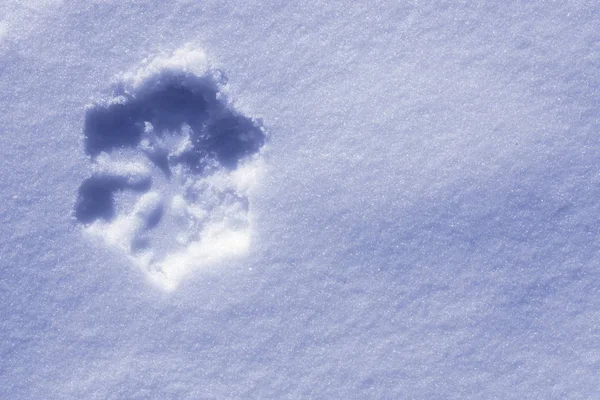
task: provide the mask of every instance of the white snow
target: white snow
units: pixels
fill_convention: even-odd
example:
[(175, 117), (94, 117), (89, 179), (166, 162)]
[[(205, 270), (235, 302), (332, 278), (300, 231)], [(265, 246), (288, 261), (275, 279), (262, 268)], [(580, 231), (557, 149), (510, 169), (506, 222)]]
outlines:
[(596, 398), (598, 393), (600, 282), (598, 242), (600, 206), (600, 5), (593, 1), (545, 2), (360, 1), (341, 3), (312, 0), (296, 3), (274, 1), (49, 1), (21, 2), (9, 0), (0, 4), (0, 294), (0, 399), (375, 398), (379, 399)]

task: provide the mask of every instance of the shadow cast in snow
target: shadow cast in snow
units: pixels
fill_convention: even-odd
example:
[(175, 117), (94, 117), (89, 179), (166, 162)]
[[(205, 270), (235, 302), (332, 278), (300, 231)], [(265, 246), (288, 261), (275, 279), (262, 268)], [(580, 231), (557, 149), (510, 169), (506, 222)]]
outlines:
[(75, 206), (75, 216), (78, 221), (82, 223), (91, 223), (98, 219), (111, 220), (115, 217), (115, 209), (113, 196), (115, 192), (127, 189), (139, 192), (145, 192), (149, 190), (151, 185), (150, 179), (137, 183), (130, 183), (126, 177), (94, 175), (83, 181), (78, 190), (78, 197)]
[(258, 151), (265, 142), (264, 132), (256, 122), (238, 113), (220, 99), (220, 93), (213, 79), (184, 73), (164, 72), (149, 80), (133, 94), (123, 92), (122, 88), (116, 93), (121, 101), (106, 105), (99, 105), (87, 111), (84, 129), (86, 153), (94, 157), (103, 152), (108, 152), (117, 148), (138, 146), (144, 136), (146, 124), (150, 123), (158, 137), (181, 131), (184, 125), (190, 126), (192, 149), (180, 160), (196, 170), (201, 169), (207, 160), (216, 160), (220, 165), (231, 169), (236, 167), (239, 160)]
[[(149, 79), (132, 93), (126, 91), (121, 87), (116, 90), (113, 100), (105, 104), (98, 104), (86, 111), (84, 129), (85, 139), (84, 144), (85, 152), (94, 159), (103, 152), (109, 153), (114, 150), (129, 148), (139, 149), (147, 158), (169, 178), (173, 167), (180, 164), (195, 175), (202, 175), (208, 167), (221, 167), (231, 170), (237, 168), (239, 161), (259, 151), (265, 142), (265, 134), (259, 123), (235, 111), (222, 96), (217, 83), (213, 77), (200, 77), (184, 72), (164, 71)], [(147, 191), (151, 182), (147, 188), (128, 187), (126, 180), (117, 177), (100, 175), (87, 178), (80, 187), (75, 210), (76, 219), (83, 223), (90, 223), (98, 219), (112, 220), (115, 215), (113, 195), (117, 191), (128, 189)], [(172, 151), (173, 144), (183, 138), (186, 143), (176, 151)]]

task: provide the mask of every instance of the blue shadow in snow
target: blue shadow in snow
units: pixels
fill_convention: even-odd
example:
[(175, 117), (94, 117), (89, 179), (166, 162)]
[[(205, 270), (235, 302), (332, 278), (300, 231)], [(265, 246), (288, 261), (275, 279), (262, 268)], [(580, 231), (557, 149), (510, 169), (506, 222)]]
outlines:
[[(169, 158), (167, 154), (158, 153), (146, 154), (149, 160), (170, 177), (170, 166), (182, 164), (195, 174), (201, 174), (207, 166), (216, 164), (229, 169), (236, 168), (240, 160), (259, 151), (265, 142), (265, 134), (259, 123), (238, 113), (220, 98), (217, 84), (212, 77), (199, 77), (185, 72), (164, 71), (149, 79), (133, 93), (127, 93), (119, 87), (114, 94), (121, 100), (107, 104), (99, 104), (87, 110), (84, 127), (85, 140), (84, 144), (85, 152), (94, 158), (101, 153), (123, 148), (136, 148), (142, 140), (146, 123), (152, 124), (154, 134), (159, 138), (180, 134), (184, 125), (188, 125), (192, 148), (175, 158)], [(82, 223), (89, 223), (99, 219), (111, 220), (115, 215), (113, 195), (116, 191), (127, 189), (142, 190), (144, 189), (127, 187), (126, 182), (114, 177), (91, 176), (80, 185), (74, 216)]]
[(113, 196), (115, 192), (127, 189), (142, 192), (150, 190), (150, 180), (146, 180), (139, 183), (133, 184), (129, 183), (126, 178), (122, 177), (111, 176), (93, 175), (83, 181), (78, 190), (78, 197), (75, 206), (75, 216), (78, 221), (82, 223), (90, 223), (98, 219), (110, 220), (114, 218), (115, 214), (115, 210)]
[(94, 157), (104, 151), (108, 152), (117, 148), (138, 146), (142, 138), (145, 122), (151, 123), (158, 137), (180, 131), (183, 125), (187, 124), (191, 129), (193, 149), (178, 161), (198, 170), (202, 168), (208, 160), (215, 160), (221, 165), (227, 168), (235, 168), (239, 160), (258, 151), (265, 143), (265, 135), (260, 125), (255, 121), (240, 114), (219, 99), (217, 86), (213, 79), (184, 73), (163, 72), (148, 81), (134, 93), (117, 93), (123, 100), (118, 103), (97, 106), (87, 111), (84, 128), (86, 153)]

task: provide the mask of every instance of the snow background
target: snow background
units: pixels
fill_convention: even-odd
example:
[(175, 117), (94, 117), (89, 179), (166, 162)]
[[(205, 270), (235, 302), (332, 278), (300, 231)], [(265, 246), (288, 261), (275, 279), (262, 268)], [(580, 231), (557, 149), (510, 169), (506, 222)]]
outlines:
[[(0, 6), (0, 156), (2, 160), (0, 258), (0, 397), (13, 399), (60, 398), (191, 398), (597, 398), (600, 361), (599, 224), (600, 6), (595, 1), (543, 2), (336, 2), (306, 1), (299, 5), (276, 1), (161, 1), (29, 1), (2, 0)], [(269, 133), (261, 182), (251, 197), (253, 226), (251, 248), (243, 258), (193, 272), (172, 292), (161, 291), (121, 254), (84, 234), (72, 215), (78, 187), (91, 171), (82, 136), (86, 104), (108, 95), (116, 77), (139, 66), (144, 58), (171, 54), (187, 44), (202, 51), (229, 77), (228, 90), (238, 112), (262, 120)]]

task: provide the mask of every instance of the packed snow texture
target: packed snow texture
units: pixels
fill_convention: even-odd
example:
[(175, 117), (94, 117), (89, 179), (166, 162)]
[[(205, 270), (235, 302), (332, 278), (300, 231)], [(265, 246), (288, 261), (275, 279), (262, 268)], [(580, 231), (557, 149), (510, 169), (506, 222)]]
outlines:
[[(600, 4), (596, 1), (356, 1), (352, 2), (255, 0), (239, 1), (7, 1), (0, 2), (0, 203), (0, 399), (95, 399), (302, 398), (451, 399), (597, 398), (600, 361), (600, 220)], [(224, 130), (214, 127), (225, 118)]]

